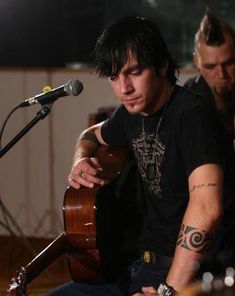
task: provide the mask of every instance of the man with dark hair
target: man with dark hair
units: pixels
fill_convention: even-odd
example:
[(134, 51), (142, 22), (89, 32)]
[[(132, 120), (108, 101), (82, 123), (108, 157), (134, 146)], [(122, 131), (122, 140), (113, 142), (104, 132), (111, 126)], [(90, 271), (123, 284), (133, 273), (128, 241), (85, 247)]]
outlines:
[(193, 55), (193, 59), (196, 66), (200, 73), (197, 77), (189, 79), (186, 83), (185, 86), (200, 92), (205, 96), (209, 98), (212, 105), (216, 107), (222, 120), (226, 126), (233, 139), (235, 139), (235, 124), (234, 120), (235, 112), (235, 33), (231, 27), (226, 23), (218, 19), (207, 9), (205, 14), (195, 35), (195, 45)]
[(123, 17), (106, 28), (98, 40), (94, 51), (96, 70), (99, 76), (108, 78), (114, 93), (119, 99), (121, 103), (112, 114), (110, 118), (85, 130), (79, 137), (75, 149), (74, 159), (69, 178), (69, 184), (78, 189), (82, 186), (90, 188), (106, 183), (98, 174), (103, 169), (94, 155), (99, 145), (120, 146), (128, 146), (134, 157), (144, 188), (145, 209), (144, 222), (138, 242), (138, 251), (135, 257), (130, 258), (126, 271), (119, 275), (115, 282), (102, 284), (70, 283), (62, 286), (49, 295), (78, 295), (82, 296), (97, 295), (107, 296), (114, 295), (169, 295), (173, 295), (194, 279), (203, 258), (213, 242), (213, 236), (216, 232), (222, 218), (223, 190), (223, 181), (226, 165), (222, 128), (213, 109), (207, 105), (206, 100), (176, 84), (177, 66), (171, 57), (166, 44), (156, 25), (148, 19), (137, 17)]

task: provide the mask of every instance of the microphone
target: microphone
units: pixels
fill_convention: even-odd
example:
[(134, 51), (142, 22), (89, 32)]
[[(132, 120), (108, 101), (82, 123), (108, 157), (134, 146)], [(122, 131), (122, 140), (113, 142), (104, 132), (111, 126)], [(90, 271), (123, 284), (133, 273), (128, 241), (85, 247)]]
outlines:
[(35, 104), (39, 104), (43, 105), (52, 103), (58, 99), (58, 98), (70, 95), (72, 96), (76, 96), (80, 94), (81, 93), (83, 89), (83, 85), (79, 80), (75, 80), (71, 79), (65, 84), (49, 91), (44, 93), (39, 94), (35, 96), (25, 100), (18, 106), (22, 107), (26, 107)]

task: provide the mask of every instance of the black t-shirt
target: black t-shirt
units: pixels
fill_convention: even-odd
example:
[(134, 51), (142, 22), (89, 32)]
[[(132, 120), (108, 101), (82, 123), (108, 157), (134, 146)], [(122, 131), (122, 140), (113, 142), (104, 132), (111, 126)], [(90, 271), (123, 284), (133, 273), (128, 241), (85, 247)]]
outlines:
[(143, 228), (139, 243), (139, 250), (152, 250), (162, 255), (173, 256), (177, 238), (184, 213), (186, 209), (189, 199), (188, 177), (195, 168), (207, 163), (219, 164), (223, 165), (224, 161), (223, 144), (220, 127), (213, 109), (209, 107), (201, 97), (180, 86), (176, 86), (169, 100), (160, 110), (149, 116), (143, 116), (139, 114), (130, 114), (123, 105), (119, 106), (108, 120), (104, 124), (101, 131), (104, 141), (111, 145), (128, 145), (133, 153), (142, 179), (145, 186), (146, 214)]
[[(216, 109), (216, 104), (211, 90), (207, 84), (204, 78), (200, 75), (194, 77), (192, 77), (187, 80), (183, 86), (200, 94), (205, 98), (208, 99), (208, 103), (213, 107)], [(219, 118), (224, 125), (228, 131), (230, 136), (235, 140), (235, 92), (234, 90), (231, 94), (230, 100), (228, 100), (226, 110), (224, 111), (217, 110)]]

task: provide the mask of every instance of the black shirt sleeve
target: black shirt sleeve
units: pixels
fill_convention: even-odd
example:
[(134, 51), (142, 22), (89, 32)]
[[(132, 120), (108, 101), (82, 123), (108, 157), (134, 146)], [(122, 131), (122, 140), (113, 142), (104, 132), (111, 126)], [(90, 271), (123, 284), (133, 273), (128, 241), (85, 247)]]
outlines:
[(217, 119), (215, 112), (209, 108), (202, 106), (193, 106), (195, 107), (185, 113), (182, 117), (178, 127), (178, 135), (179, 143), (178, 143), (185, 166), (188, 177), (192, 171), (196, 168), (204, 164), (212, 163), (215, 164), (223, 164), (223, 131)]
[(110, 117), (110, 118), (106, 120), (102, 126), (101, 131), (101, 135), (104, 141), (108, 144), (112, 146), (121, 146), (129, 144), (127, 142), (125, 130), (126, 114), (127, 111), (123, 105), (119, 105), (121, 106), (118, 106)]

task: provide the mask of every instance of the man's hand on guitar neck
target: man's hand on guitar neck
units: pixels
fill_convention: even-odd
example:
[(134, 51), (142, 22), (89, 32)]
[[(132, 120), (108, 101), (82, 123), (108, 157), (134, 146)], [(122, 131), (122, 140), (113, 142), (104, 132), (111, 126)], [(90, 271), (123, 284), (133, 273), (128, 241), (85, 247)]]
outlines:
[(99, 177), (99, 172), (100, 174), (103, 170), (100, 164), (99, 163), (97, 158), (93, 157), (89, 158), (90, 157), (84, 157), (73, 164), (68, 180), (70, 185), (75, 188), (78, 189), (82, 186), (88, 187), (91, 188), (95, 187), (97, 185), (103, 186), (104, 184), (108, 182), (108, 181), (103, 179)]

